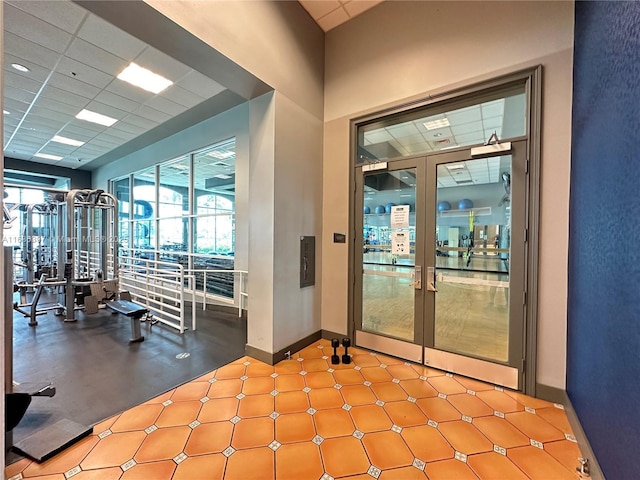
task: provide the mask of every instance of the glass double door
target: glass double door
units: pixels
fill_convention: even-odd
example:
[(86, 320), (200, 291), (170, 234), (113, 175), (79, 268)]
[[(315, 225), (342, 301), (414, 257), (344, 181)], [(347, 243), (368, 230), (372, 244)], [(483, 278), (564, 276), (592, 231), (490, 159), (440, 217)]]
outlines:
[(523, 380), (525, 236), (526, 202), (526, 177), (525, 142), (514, 142), (509, 150), (493, 156), (472, 157), (472, 149), (390, 162), (359, 168), (356, 183), (357, 231), (362, 233), (361, 247), (356, 247), (354, 312), (356, 345), (441, 369), (516, 389), (521, 388)]

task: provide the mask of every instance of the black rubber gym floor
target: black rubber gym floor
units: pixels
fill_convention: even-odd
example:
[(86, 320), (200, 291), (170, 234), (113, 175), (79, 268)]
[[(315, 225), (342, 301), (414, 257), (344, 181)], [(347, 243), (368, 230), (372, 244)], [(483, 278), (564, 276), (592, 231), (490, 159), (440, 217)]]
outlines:
[(77, 312), (78, 322), (66, 323), (52, 312), (38, 317), (38, 326), (28, 327), (28, 319), (14, 311), (13, 379), (17, 382), (53, 383), (57, 390), (55, 397), (34, 397), (29, 408), (19, 425), (13, 431), (13, 444), (42, 428), (65, 418), (90, 426), (169, 390), (243, 356), (246, 342), (246, 319), (240, 318), (234, 313), (216, 310), (203, 311), (197, 308), (197, 330), (181, 334), (176, 330), (158, 323), (152, 326), (142, 322), (143, 343), (128, 344), (131, 333), (129, 318), (103, 310), (93, 316)]

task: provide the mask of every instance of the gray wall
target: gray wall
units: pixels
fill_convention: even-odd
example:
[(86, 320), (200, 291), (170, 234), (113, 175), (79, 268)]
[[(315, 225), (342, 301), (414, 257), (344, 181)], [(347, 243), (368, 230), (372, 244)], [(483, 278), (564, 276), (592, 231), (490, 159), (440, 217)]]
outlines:
[[(6, 157), (4, 159), (4, 168), (10, 170), (22, 171), (28, 174), (31, 172), (46, 176), (59, 177), (70, 178), (70, 189), (91, 188), (92, 182), (92, 172), (85, 170), (73, 169), (23, 160)], [(52, 185), (52, 188), (58, 188), (58, 186)]]

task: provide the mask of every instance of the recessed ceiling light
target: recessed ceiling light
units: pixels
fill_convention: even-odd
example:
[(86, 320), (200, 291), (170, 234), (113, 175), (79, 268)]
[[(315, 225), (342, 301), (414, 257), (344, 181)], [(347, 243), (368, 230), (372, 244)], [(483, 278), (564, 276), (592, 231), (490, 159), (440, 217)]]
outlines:
[(157, 94), (169, 87), (173, 82), (155, 73), (132, 62), (117, 76), (117, 78), (150, 92)]
[(22, 72), (29, 72), (30, 70), (26, 66), (16, 63), (12, 63), (11, 66), (15, 69)]
[(98, 113), (84, 109), (76, 115), (76, 118), (98, 124), (109, 127), (118, 121), (118, 120)]
[(42, 153), (37, 153), (33, 155), (36, 157), (57, 161), (62, 159), (64, 157), (60, 156), (53, 155)]
[(73, 146), (80, 146), (84, 145), (85, 142), (80, 141), (65, 137), (56, 135), (51, 140), (51, 141), (60, 143)]
[(8, 115), (10, 114), (10, 112), (6, 110), (3, 110), (3, 114)]
[(439, 132), (437, 133), (436, 134), (435, 132), (434, 137), (442, 137), (443, 133)]
[(428, 130), (432, 130), (436, 129), (450, 126), (449, 120), (445, 118), (441, 119), (425, 122), (423, 124)]
[(452, 170), (458, 170), (465, 169), (465, 165), (461, 164), (453, 164), (451, 165), (446, 165), (446, 168), (451, 171)]

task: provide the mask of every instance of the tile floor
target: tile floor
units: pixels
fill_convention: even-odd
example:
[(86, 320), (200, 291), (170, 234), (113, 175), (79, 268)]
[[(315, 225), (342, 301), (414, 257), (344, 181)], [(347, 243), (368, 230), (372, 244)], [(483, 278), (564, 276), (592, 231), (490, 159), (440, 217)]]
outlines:
[(273, 367), (246, 356), (94, 426), (94, 434), (40, 465), (25, 458), (5, 468), (5, 479), (64, 480), (110, 480), (289, 479), (293, 480), (370, 479), (541, 480), (580, 478), (575, 469), (581, 455), (562, 406), (466, 378), (353, 348), (351, 364), (330, 365), (330, 342), (322, 340)]

